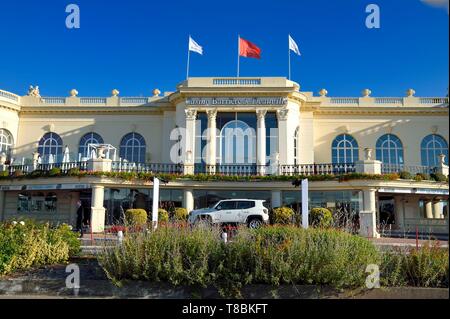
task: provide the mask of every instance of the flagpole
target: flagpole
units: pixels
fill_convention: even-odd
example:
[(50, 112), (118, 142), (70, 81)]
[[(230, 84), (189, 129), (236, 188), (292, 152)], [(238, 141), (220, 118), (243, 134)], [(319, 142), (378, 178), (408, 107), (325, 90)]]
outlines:
[(290, 35), (288, 35), (288, 80), (292, 79), (291, 78), (291, 61), (290, 59), (291, 57), (290, 50), (291, 52), (290, 48), (290, 44), (289, 40)]
[(238, 55), (237, 70), (237, 78), (239, 78), (239, 73), (240, 69), (239, 71), (240, 65), (240, 35), (238, 35)]
[[(188, 81), (189, 76), (189, 72), (190, 56), (190, 51), (189, 42), (188, 44), (188, 50), (187, 65), (187, 73), (186, 78)], [(190, 42), (190, 34), (189, 36), (189, 40)]]

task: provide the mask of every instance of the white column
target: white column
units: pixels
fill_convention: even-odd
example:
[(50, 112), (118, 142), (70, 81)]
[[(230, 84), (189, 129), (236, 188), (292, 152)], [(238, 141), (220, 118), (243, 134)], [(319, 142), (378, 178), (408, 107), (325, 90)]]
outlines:
[(258, 173), (261, 175), (265, 175), (266, 155), (266, 134), (265, 117), (268, 110), (256, 110), (257, 120), (257, 157)]
[(293, 150), (288, 150), (288, 125), (287, 121), (289, 109), (285, 108), (286, 109), (281, 109), (277, 110), (278, 128), (278, 141), (279, 157), (280, 165), (285, 165), (289, 164), (288, 161), (288, 153)]
[(359, 232), (361, 236), (374, 238), (378, 238), (380, 236), (376, 228), (376, 189), (367, 189), (363, 191), (363, 210), (359, 211), (360, 228)]
[(271, 193), (271, 204), (272, 208), (281, 207), (282, 203), (281, 196), (281, 191), (279, 190), (272, 190)]
[(104, 231), (105, 221), (105, 208), (103, 207), (104, 197), (104, 186), (100, 185), (92, 185), (91, 210), (91, 227), (93, 233), (102, 232)]
[(197, 113), (197, 110), (193, 109), (185, 109), (186, 119), (186, 127), (185, 150), (185, 154), (182, 154), (185, 156), (184, 163), (184, 174), (193, 174), (194, 172), (195, 151), (195, 125)]
[(427, 200), (425, 203), (425, 208), (426, 218), (432, 219), (433, 217), (433, 211), (432, 202), (431, 200)]
[(373, 211), (375, 214), (376, 210), (376, 190), (374, 189), (368, 189), (363, 191), (363, 202), (364, 200), (363, 206), (365, 207), (363, 207), (365, 211)]
[(194, 204), (193, 189), (184, 189), (184, 202), (183, 206), (185, 207), (188, 212), (188, 213), (194, 209)]
[(440, 219), (442, 214), (442, 208), (441, 201), (436, 201), (434, 202), (433, 203), (433, 208), (434, 218), (436, 219)]
[(209, 110), (207, 111), (208, 121), (208, 142), (207, 157), (206, 161), (208, 168), (208, 172), (213, 174), (215, 173), (216, 157), (216, 129), (217, 131), (216, 123), (217, 111), (218, 110), (214, 109), (213, 110)]
[(4, 219), (5, 213), (4, 209), (5, 203), (5, 191), (1, 190), (0, 191), (0, 221), (3, 221)]

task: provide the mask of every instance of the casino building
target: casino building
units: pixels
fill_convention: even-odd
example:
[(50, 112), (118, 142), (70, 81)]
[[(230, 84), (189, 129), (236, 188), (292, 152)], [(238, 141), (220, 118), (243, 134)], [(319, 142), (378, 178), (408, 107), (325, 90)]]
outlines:
[[(301, 91), (298, 84), (281, 77), (257, 78), (190, 78), (177, 86), (175, 91), (162, 94), (156, 88), (151, 97), (124, 97), (115, 89), (109, 97), (80, 97), (74, 88), (66, 98), (41, 96), (38, 88), (31, 87), (24, 97), (0, 89), (0, 220), (28, 218), (70, 223), (75, 223), (76, 202), (80, 199), (90, 212), (94, 231), (102, 231), (105, 225), (113, 224), (122, 210), (133, 207), (151, 210), (153, 184), (149, 179), (126, 178), (120, 172), (140, 172), (158, 174), (176, 174), (176, 178), (161, 186), (160, 201), (162, 207), (185, 207), (189, 210), (207, 206), (222, 198), (245, 198), (266, 199), (272, 207), (290, 206), (299, 211), (301, 195), (288, 176), (309, 176), (309, 207), (327, 207), (337, 214), (363, 216), (374, 228), (365, 235), (405, 234), (419, 230), (424, 233), (448, 236), (448, 183), (442, 180), (442, 175), (448, 176), (449, 106), (448, 97), (417, 97), (411, 88), (403, 97), (373, 97), (369, 89), (363, 89), (361, 97), (330, 97), (324, 88), (317, 93)], [(402, 173), (402, 178), (392, 178), (393, 173)], [(108, 174), (92, 174), (93, 171), (113, 172)], [(333, 179), (330, 175), (347, 177)]]

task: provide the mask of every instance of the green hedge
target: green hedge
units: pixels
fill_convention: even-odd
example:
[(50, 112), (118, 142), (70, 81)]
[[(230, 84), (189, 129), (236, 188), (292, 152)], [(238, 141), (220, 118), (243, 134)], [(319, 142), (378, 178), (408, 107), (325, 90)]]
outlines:
[(6, 222), (0, 224), (0, 276), (11, 273), (18, 270), (25, 270), (34, 267), (61, 263), (67, 262), (70, 256), (74, 256), (80, 252), (80, 242), (78, 239), (78, 235), (71, 230), (70, 226), (64, 224), (54, 228), (50, 227), (49, 224), (41, 224), (30, 221), (18, 222)]
[(176, 221), (187, 221), (188, 217), (188, 212), (186, 208), (182, 208), (178, 207), (174, 209), (173, 215), (173, 219)]
[(270, 215), (270, 220), (272, 224), (278, 224), (285, 225), (293, 223), (293, 219), (294, 213), (293, 209), (292, 209), (288, 207), (279, 207), (271, 210)]
[(331, 227), (333, 224), (333, 217), (331, 211), (326, 208), (312, 208), (310, 213), (311, 219), (310, 224), (315, 227), (320, 227), (324, 228)]
[(99, 256), (99, 261), (109, 278), (118, 283), (126, 279), (170, 282), (175, 285), (198, 285), (202, 286), (213, 285), (217, 287), (223, 296), (238, 297), (242, 286), (249, 284), (270, 284), (277, 285), (282, 283), (330, 285), (334, 287), (354, 287), (364, 285), (366, 276), (365, 271), (367, 264), (379, 263), (380, 257), (378, 252), (371, 242), (364, 238), (334, 230), (316, 229), (305, 230), (291, 226), (282, 226), (264, 227), (256, 230), (240, 229), (237, 235), (226, 245), (220, 240), (220, 229), (204, 227), (183, 227), (161, 226), (155, 232), (135, 234), (126, 237), (122, 245), (111, 249), (105, 249)]
[(125, 212), (126, 223), (130, 225), (139, 226), (145, 225), (147, 222), (147, 212), (143, 209), (127, 209)]

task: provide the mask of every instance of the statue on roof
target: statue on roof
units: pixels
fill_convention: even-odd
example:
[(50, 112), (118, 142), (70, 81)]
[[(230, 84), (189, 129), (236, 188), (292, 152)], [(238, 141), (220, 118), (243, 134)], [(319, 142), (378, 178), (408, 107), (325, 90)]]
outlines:
[(28, 94), (26, 95), (31, 96), (40, 97), (39, 86), (37, 86), (33, 87), (31, 84), (28, 90)]

